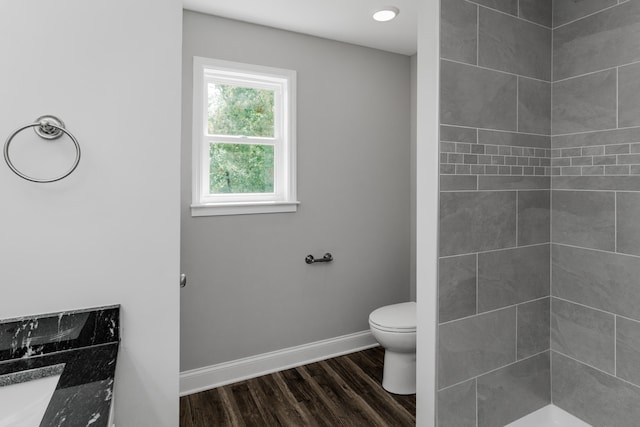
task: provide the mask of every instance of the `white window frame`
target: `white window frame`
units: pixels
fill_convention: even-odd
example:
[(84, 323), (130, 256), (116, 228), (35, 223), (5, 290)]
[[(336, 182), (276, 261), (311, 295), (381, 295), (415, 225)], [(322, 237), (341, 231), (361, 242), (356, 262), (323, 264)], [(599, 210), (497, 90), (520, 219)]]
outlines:
[[(199, 57), (194, 57), (193, 68), (193, 125), (192, 148), (192, 197), (191, 212), (192, 216), (205, 216), (289, 212), (296, 212), (298, 203), (296, 195), (296, 71)], [(221, 83), (274, 91), (274, 138), (240, 136), (208, 135), (208, 83)], [(213, 142), (240, 144), (274, 145), (274, 193), (209, 194), (209, 145)]]

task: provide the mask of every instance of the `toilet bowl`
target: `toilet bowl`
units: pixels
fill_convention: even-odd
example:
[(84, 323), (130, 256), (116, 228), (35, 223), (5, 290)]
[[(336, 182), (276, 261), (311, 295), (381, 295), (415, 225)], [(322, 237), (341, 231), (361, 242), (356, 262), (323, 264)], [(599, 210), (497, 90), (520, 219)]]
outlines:
[(375, 310), (370, 314), (369, 319), (370, 330), (377, 341), (385, 350), (382, 387), (391, 393), (404, 395), (416, 393), (416, 302), (408, 302), (381, 307)]

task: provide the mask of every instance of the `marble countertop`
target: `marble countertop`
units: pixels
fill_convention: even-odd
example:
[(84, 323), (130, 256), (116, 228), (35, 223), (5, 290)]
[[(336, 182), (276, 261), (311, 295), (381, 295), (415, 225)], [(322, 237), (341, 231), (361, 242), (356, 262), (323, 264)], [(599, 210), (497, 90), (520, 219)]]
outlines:
[(78, 426), (107, 427), (112, 396), (119, 341), (119, 306), (104, 307), (10, 319), (0, 321), (0, 386), (40, 378), (44, 367), (64, 366), (58, 383), (45, 413), (41, 426)]

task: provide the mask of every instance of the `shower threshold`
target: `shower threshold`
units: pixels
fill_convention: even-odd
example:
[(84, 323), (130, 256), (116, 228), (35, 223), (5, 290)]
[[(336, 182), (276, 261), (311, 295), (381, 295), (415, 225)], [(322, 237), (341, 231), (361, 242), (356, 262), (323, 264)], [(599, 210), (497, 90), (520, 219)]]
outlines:
[(590, 427), (592, 426), (565, 411), (553, 405), (548, 405), (532, 413), (509, 424), (504, 427)]

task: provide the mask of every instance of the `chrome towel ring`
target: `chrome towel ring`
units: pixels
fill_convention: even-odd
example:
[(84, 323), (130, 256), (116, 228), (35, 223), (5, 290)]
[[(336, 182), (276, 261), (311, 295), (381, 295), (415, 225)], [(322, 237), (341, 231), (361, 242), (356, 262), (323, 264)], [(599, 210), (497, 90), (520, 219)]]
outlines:
[[(7, 139), (4, 145), (4, 157), (7, 164), (14, 173), (25, 180), (37, 183), (52, 183), (63, 179), (73, 173), (78, 166), (81, 156), (81, 149), (77, 140), (65, 127), (63, 122), (55, 116), (41, 116), (33, 123), (21, 127), (15, 130)], [(75, 147), (76, 153), (75, 161), (67, 172), (55, 178), (49, 179), (39, 179), (31, 177), (18, 170), (12, 162), (9, 153), (9, 148), (15, 136), (19, 133), (28, 128), (34, 128), (35, 133), (42, 138), (50, 140), (58, 139), (65, 134), (71, 139)]]

